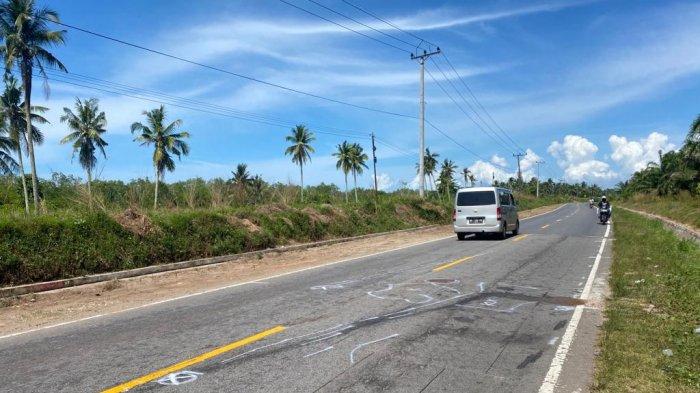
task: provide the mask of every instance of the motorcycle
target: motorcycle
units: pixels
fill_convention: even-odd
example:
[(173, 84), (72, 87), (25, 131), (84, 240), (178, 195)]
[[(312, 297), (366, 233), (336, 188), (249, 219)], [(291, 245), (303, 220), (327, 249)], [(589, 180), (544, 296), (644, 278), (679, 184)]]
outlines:
[(610, 217), (610, 209), (608, 208), (601, 208), (599, 211), (599, 220), (601, 224), (606, 224)]
[(594, 206), (594, 203), (593, 202), (589, 202), (589, 207), (591, 210)]

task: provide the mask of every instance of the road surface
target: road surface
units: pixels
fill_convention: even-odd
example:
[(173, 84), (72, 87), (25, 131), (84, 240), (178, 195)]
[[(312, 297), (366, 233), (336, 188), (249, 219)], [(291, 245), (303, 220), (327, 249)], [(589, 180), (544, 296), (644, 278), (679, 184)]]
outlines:
[(567, 204), (558, 210), (521, 222), (521, 235), (504, 241), (449, 238), (311, 269), (138, 309), (0, 339), (1, 392), (47, 391), (56, 392), (124, 391), (145, 392), (310, 392), (363, 391), (440, 392), (535, 392), (558, 391), (572, 374), (574, 387), (590, 370), (594, 335), (583, 334), (595, 328), (591, 316), (582, 304), (589, 295), (595, 277), (607, 268), (610, 247), (604, 247), (610, 226), (599, 225), (585, 204)]

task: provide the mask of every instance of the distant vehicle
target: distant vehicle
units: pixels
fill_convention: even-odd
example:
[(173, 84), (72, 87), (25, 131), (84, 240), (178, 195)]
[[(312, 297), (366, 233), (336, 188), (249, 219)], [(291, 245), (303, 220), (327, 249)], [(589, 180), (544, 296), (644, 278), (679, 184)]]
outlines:
[(519, 222), (517, 206), (511, 190), (497, 187), (475, 187), (459, 189), (456, 196), (453, 214), (454, 230), (459, 240), (463, 240), (470, 234), (477, 236), (481, 234), (497, 234), (499, 238), (505, 239), (510, 230), (514, 236), (519, 233)]

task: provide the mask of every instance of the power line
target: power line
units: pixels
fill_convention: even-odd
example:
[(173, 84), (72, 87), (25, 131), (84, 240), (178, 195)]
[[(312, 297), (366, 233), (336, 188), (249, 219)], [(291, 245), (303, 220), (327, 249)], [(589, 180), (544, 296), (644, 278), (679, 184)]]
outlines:
[(468, 112), (464, 110), (461, 106), (440, 83), (428, 69), (427, 71), (429, 76), (450, 100), (459, 108), (462, 113), (466, 116), (478, 127), (487, 135), (493, 139), (498, 145), (505, 149), (506, 152), (509, 152), (509, 149), (501, 143), (490, 134), (477, 122), (471, 117)]
[(443, 52), (443, 57), (447, 63), (472, 97), (476, 103), (493, 123), (519, 150), (524, 151), (524, 149), (513, 140), (507, 132), (505, 132), (481, 103), (471, 89), (466, 83), (456, 69), (449, 60), (449, 59)]
[[(491, 134), (487, 131), (469, 115), (465, 113), (482, 131), (488, 135), (498, 144), (510, 153), (510, 147), (508, 146), (508, 142), (504, 139), (483, 119), (479, 113), (471, 104), (462, 94), (452, 81), (440, 67), (435, 60), (432, 60), (434, 65), (453, 89), (467, 105), (480, 121), (490, 130)], [(461, 107), (460, 108), (464, 113), (465, 111)], [(498, 139), (499, 140), (494, 139), (494, 135)]]
[[(471, 89), (466, 83), (443, 51), (443, 56), (448, 65), (457, 76), (477, 105), (486, 115), (501, 133), (519, 150), (524, 151), (524, 149), (511, 138), (509, 134), (505, 132), (481, 103)], [(420, 41), (419, 46), (424, 42), (432, 46), (438, 46), (417, 35), (401, 28), (395, 24), (369, 11), (346, 0), (342, 0), (343, 2), (368, 15), (403, 33), (408, 35)], [(488, 124), (485, 121), (484, 124)], [(475, 110), (474, 112), (478, 114)]]
[[(383, 41), (369, 35), (356, 30), (334, 21), (323, 16), (315, 13), (304, 8), (289, 2), (285, 0), (279, 0), (279, 1), (304, 12), (326, 21), (342, 28), (382, 44), (393, 48), (407, 53), (412, 53), (405, 49), (399, 47), (390, 43)], [(329, 10), (330, 8), (321, 5), (321, 6)], [(320, 5), (320, 4), (314, 2), (315, 4)], [(337, 13), (337, 12), (330, 10), (333, 12)]]
[[(444, 131), (427, 119), (426, 118), (425, 122), (435, 130), (454, 143), (478, 159), (484, 162), (490, 162), (486, 159), (465, 146), (456, 140)], [(495, 166), (499, 167), (503, 169), (507, 169), (507, 167), (495, 163), (491, 163)]]
[(310, 97), (363, 110), (404, 118), (417, 119), (416, 116), (389, 111), (356, 104), (304, 91), (253, 77), (206, 64), (140, 45), (129, 42), (62, 22), (44, 18), (47, 21), (68, 28), (131, 47), (152, 53), (211, 70), (223, 73), (254, 82)]
[(364, 23), (356, 19), (344, 14), (337, 11), (314, 0), (306, 0), (317, 5), (335, 14), (345, 18), (374, 31), (385, 36), (407, 45), (412, 48), (416, 46), (414, 44), (387, 33), (380, 30)]
[(391, 22), (388, 21), (346, 0), (341, 0), (345, 3), (366, 14), (390, 26), (391, 27), (420, 41), (419, 46), (424, 42), (433, 47), (437, 47), (438, 46), (414, 34), (399, 27)]
[[(276, 126), (285, 127), (293, 126), (294, 122), (287, 119), (238, 110), (234, 108), (213, 104), (206, 102), (177, 96), (153, 90), (140, 88), (80, 74), (59, 72), (55, 69), (49, 68), (46, 75), (53, 76), (52, 80), (71, 85), (114, 94), (126, 96), (146, 101), (171, 105), (186, 109), (224, 116), (246, 121)], [(314, 131), (324, 134), (360, 139), (370, 139), (363, 132), (312, 123), (305, 123), (314, 128)], [(411, 154), (398, 147), (376, 137), (377, 141), (402, 154)], [(202, 106), (212, 110), (205, 110), (191, 105)], [(327, 128), (338, 132), (321, 131)], [(190, 105), (179, 104), (184, 102)]]

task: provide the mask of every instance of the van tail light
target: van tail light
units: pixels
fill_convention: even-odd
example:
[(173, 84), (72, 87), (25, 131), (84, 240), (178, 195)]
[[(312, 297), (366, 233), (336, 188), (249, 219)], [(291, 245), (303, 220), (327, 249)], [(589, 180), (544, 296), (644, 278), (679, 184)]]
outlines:
[(456, 220), (456, 209), (453, 209), (453, 212), (452, 219), (454, 223)]
[(501, 220), (502, 218), (502, 216), (501, 207), (497, 207), (496, 212), (497, 220)]

